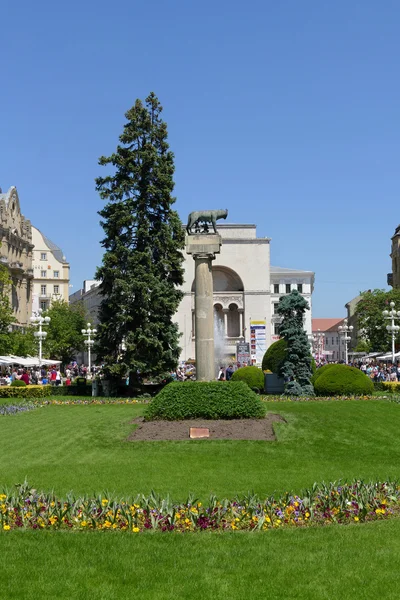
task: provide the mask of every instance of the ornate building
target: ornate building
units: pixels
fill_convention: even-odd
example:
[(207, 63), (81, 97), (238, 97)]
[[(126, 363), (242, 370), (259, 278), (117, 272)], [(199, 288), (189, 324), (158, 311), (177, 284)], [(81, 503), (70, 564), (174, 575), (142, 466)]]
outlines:
[(6, 193), (0, 193), (0, 234), (1, 238), (0, 257), (0, 262), (8, 268), (12, 283), (10, 293), (10, 298), (15, 318), (15, 325), (23, 326), (27, 324), (31, 315), (32, 303), (32, 281), (33, 277), (32, 260), (32, 254), (33, 248), (31, 223), (21, 213), (20, 204), (16, 187), (12, 186)]
[(32, 225), (32, 241), (34, 246), (32, 262), (34, 277), (33, 283), (32, 302), (32, 309), (34, 313), (40, 308), (44, 310), (48, 309), (51, 304), (52, 300), (58, 299), (68, 302), (69, 298), (69, 275), (70, 267), (61, 249), (38, 229)]

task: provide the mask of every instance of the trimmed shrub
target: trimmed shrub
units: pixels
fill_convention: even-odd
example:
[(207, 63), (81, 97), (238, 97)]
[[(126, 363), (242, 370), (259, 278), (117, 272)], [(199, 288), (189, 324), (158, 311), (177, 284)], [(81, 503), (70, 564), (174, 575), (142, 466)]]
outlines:
[(400, 394), (400, 382), (388, 382), (384, 381), (382, 382), (373, 382), (374, 384), (374, 388), (375, 390), (384, 391), (388, 393)]
[(27, 384), (22, 380), (16, 379), (12, 381), (11, 386), (14, 387), (26, 387)]
[(251, 389), (264, 390), (264, 375), (263, 371), (259, 368), (255, 366), (248, 366), (237, 369), (233, 374), (231, 380), (234, 381), (244, 381)]
[(337, 365), (334, 363), (330, 363), (322, 366), (317, 369), (316, 370), (311, 380), (314, 386), (316, 380), (327, 370)]
[(184, 382), (173, 382), (164, 387), (151, 402), (146, 409), (145, 420), (181, 420), (194, 418), (217, 419), (261, 418), (265, 416), (265, 406), (256, 394), (242, 381), (199, 382), (194, 380)]
[(12, 385), (8, 386), (0, 386), (0, 398), (23, 398), (25, 399), (42, 398), (52, 395), (53, 388), (51, 386), (41, 385), (31, 385), (23, 387), (14, 387)]
[(280, 339), (269, 346), (269, 347), (265, 353), (262, 362), (262, 370), (264, 371), (268, 370), (274, 373), (279, 373), (279, 369), (286, 355), (287, 343), (285, 339)]
[(341, 395), (371, 395), (374, 389), (373, 382), (361, 371), (357, 368), (348, 366), (343, 364), (336, 364), (325, 370), (316, 380), (314, 385), (316, 395), (320, 396)]

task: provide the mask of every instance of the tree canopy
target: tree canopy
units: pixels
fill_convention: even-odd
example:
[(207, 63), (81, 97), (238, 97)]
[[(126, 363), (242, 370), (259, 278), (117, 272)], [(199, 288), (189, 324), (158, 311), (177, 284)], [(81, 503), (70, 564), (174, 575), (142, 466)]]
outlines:
[(162, 108), (156, 96), (152, 92), (143, 103), (138, 99), (126, 115), (126, 122), (115, 153), (108, 157), (102, 156), (98, 163), (107, 168), (108, 175), (95, 180), (100, 197), (108, 203), (99, 213), (105, 236), (101, 243), (105, 252), (96, 276), (102, 283), (100, 288), (103, 298), (100, 308), (96, 352), (111, 377), (130, 374), (131, 382), (139, 373), (143, 376), (160, 375), (175, 368), (180, 354), (178, 328), (173, 319), (183, 295), (179, 288), (183, 281), (183, 261), (184, 231), (177, 212), (173, 208), (175, 199), (172, 195), (173, 188), (174, 158), (167, 141), (167, 124), (161, 120)]
[[(394, 289), (387, 291), (380, 289), (375, 289), (361, 292), (361, 297), (356, 306), (355, 313), (357, 320), (358, 335), (360, 340), (366, 341), (370, 350), (377, 352), (390, 352), (392, 335), (386, 328), (390, 321), (384, 318), (383, 311), (390, 310), (390, 302), (395, 302), (395, 310), (400, 310), (400, 289)], [(399, 341), (400, 337), (398, 333), (396, 339)], [(400, 324), (400, 319), (395, 323)]]
[(65, 365), (76, 357), (76, 353), (84, 349), (84, 336), (80, 331), (86, 327), (85, 310), (82, 303), (78, 302), (71, 305), (62, 300), (57, 300), (52, 302), (50, 308), (43, 314), (50, 317), (50, 322), (45, 328), (47, 335), (43, 345), (43, 357), (62, 361)]

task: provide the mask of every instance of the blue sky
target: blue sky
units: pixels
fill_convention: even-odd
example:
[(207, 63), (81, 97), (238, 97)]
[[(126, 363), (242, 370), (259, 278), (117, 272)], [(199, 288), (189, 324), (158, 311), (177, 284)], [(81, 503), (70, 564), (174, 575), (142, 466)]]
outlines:
[(164, 117), (169, 127), (169, 140), (176, 157), (176, 206), (183, 220), (192, 209), (228, 207), (230, 222), (257, 223), (258, 235), (271, 237), (271, 263), (278, 266), (309, 270), (316, 272), (313, 317), (344, 317), (344, 304), (364, 289), (386, 287), (386, 273), (390, 271), (390, 238), (400, 221), (400, 118), (399, 43), (400, 5), (397, 1), (347, 0), (285, 0), (213, 1), (155, 0), (151, 3), (125, 0), (57, 3), (46, 1), (31, 3), (24, 0), (1, 7), (0, 186), (5, 190), (16, 184), (24, 214), (63, 249), (71, 265), (72, 292), (92, 277), (102, 255), (97, 211), (104, 205), (94, 190), (94, 178), (101, 173), (97, 158), (115, 149), (128, 107), (154, 90), (164, 107)]

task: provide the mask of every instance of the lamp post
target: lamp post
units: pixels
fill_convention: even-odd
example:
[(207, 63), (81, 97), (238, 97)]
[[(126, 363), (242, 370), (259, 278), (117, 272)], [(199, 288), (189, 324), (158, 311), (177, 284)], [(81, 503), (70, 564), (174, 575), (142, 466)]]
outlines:
[(348, 343), (351, 339), (351, 335), (347, 335), (352, 332), (353, 328), (353, 326), (348, 326), (348, 322), (347, 318), (344, 319), (344, 323), (343, 325), (338, 327), (338, 331), (339, 335), (343, 337), (343, 341), (345, 345), (345, 364), (349, 363), (348, 362)]
[(392, 363), (395, 364), (395, 341), (396, 333), (400, 330), (400, 326), (395, 325), (395, 320), (400, 318), (400, 311), (396, 311), (394, 308), (395, 304), (392, 300), (390, 303), (391, 311), (385, 310), (383, 311), (383, 315), (385, 319), (389, 319), (391, 323), (386, 326), (387, 331), (391, 333), (392, 337)]
[(34, 336), (38, 338), (39, 342), (39, 369), (42, 365), (42, 344), (47, 335), (47, 332), (43, 330), (43, 325), (47, 325), (51, 320), (49, 316), (43, 317), (42, 314), (42, 309), (39, 309), (37, 315), (30, 318), (31, 324), (38, 327), (38, 331), (34, 331)]
[(325, 334), (318, 329), (316, 333), (313, 336), (314, 348), (315, 346), (317, 351), (316, 353), (318, 358), (318, 362), (320, 362), (324, 344), (324, 340)]
[(94, 344), (94, 340), (92, 338), (97, 332), (97, 330), (91, 328), (91, 323), (87, 323), (87, 329), (82, 329), (81, 331), (83, 335), (87, 337), (84, 342), (87, 347), (88, 355), (88, 364), (89, 378), (91, 375), (91, 349)]

